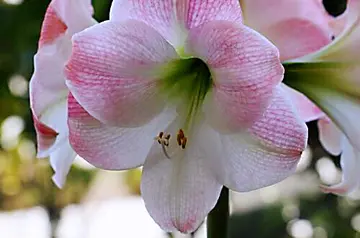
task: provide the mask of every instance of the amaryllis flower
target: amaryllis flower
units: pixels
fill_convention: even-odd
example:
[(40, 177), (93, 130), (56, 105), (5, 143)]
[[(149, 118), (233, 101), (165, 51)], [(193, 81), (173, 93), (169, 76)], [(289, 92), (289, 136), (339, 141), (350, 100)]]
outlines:
[(202, 0), (163, 1), (137, 0), (114, 0), (111, 9), (110, 20), (91, 27), (73, 36), (73, 51), (67, 67), (67, 83), (72, 94), (69, 98), (69, 118), (70, 142), (77, 153), (99, 168), (119, 170), (144, 165), (141, 186), (142, 195), (149, 213), (164, 230), (171, 231), (176, 229), (186, 233), (195, 230), (214, 206), (224, 185), (236, 191), (249, 191), (279, 182), (294, 172), (300, 156), (306, 145), (307, 131), (306, 126), (294, 111), (280, 85), (283, 73), (277, 49), (263, 36), (242, 24), (240, 6), (237, 0), (206, 1)]
[(71, 38), (73, 34), (93, 25), (95, 21), (91, 18), (92, 10), (90, 0), (53, 0), (50, 4), (46, 12), (42, 26), (38, 52), (34, 58), (34, 66), (35, 70), (30, 82), (30, 100), (37, 137), (38, 148), (38, 152), (37, 156), (41, 158), (50, 156), (50, 162), (55, 172), (53, 180), (57, 186), (62, 187), (73, 160), (76, 154), (69, 145), (68, 137), (67, 116), (67, 100), (68, 90), (65, 83), (64, 68), (65, 64), (69, 57), (71, 52)]
[(331, 44), (316, 52), (306, 56), (294, 60), (290, 63), (286, 65), (286, 81), (289, 85), (303, 93), (320, 107), (328, 117), (323, 118), (319, 122), (320, 140), (326, 149), (332, 154), (337, 155), (341, 153), (341, 164), (343, 171), (343, 178), (341, 183), (330, 187), (324, 187), (325, 191), (341, 194), (348, 194), (360, 188), (359, 179), (357, 175), (360, 168), (360, 129), (358, 125), (358, 119), (360, 115), (360, 85), (359, 76), (360, 64), (359, 66), (360, 57), (358, 52), (360, 36), (360, 1), (356, 0), (351, 0), (348, 4), (347, 12), (345, 16), (347, 20), (343, 31)]

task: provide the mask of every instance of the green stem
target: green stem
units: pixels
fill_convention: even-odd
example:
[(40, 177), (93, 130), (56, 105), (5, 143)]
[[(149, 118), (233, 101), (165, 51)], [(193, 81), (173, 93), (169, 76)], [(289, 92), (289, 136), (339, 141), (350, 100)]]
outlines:
[(227, 236), (228, 221), (229, 215), (229, 192), (228, 188), (224, 187), (223, 187), (218, 201), (214, 208), (209, 214), (207, 220), (207, 237), (210, 238), (226, 238)]

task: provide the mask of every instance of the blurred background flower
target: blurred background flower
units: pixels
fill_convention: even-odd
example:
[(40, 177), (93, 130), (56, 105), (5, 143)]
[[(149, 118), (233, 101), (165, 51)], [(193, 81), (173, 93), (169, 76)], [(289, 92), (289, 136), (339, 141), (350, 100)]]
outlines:
[[(51, 180), (53, 172), (47, 159), (40, 160), (35, 158), (35, 135), (29, 107), (28, 82), (33, 71), (33, 56), (37, 50), (37, 43), (44, 14), (49, 0), (0, 0), (0, 98), (0, 237), (11, 238), (46, 238), (50, 237), (67, 238), (137, 237), (142, 238), (191, 237), (178, 234), (164, 234), (149, 216), (139, 195), (139, 185), (141, 173), (139, 169), (122, 172), (111, 172), (97, 170), (78, 157), (69, 174), (64, 188), (60, 191)], [(295, 175), (276, 185), (248, 193), (231, 193), (231, 203), (230, 238), (247, 237), (256, 237), (335, 238), (360, 237), (360, 195), (354, 194), (350, 197), (340, 197), (330, 194), (320, 193), (319, 184), (337, 184), (341, 179), (339, 159), (326, 153), (319, 143), (316, 121), (309, 124), (310, 132), (309, 147), (303, 155)], [(95, 11), (95, 17), (99, 22), (107, 19), (111, 0), (93, 0)], [(345, 9), (346, 0), (323, 0), (327, 10), (334, 15), (340, 15)], [(201, 227), (193, 237), (205, 237), (205, 229)]]

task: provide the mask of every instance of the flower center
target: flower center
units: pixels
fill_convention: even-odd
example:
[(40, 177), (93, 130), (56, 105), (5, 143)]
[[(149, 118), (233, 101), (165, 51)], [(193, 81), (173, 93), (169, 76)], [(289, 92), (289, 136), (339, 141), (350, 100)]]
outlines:
[(176, 60), (168, 64), (166, 68), (164, 69), (166, 73), (162, 81), (162, 86), (167, 94), (169, 99), (179, 106), (181, 113), (184, 114), (184, 126), (182, 129), (186, 131), (190, 129), (190, 126), (204, 100), (206, 95), (210, 90), (212, 86), (212, 80), (210, 71), (205, 62), (198, 58), (190, 58), (184, 59)]
[[(213, 84), (211, 74), (209, 69), (205, 62), (198, 58), (189, 58), (183, 59), (175, 60), (168, 64), (162, 70), (164, 76), (160, 79), (160, 86), (167, 95), (171, 103), (174, 103), (177, 107), (180, 119), (180, 128), (178, 128), (176, 139), (178, 146), (185, 150), (189, 138), (185, 135), (189, 135), (198, 116), (198, 112), (201, 111), (201, 107), (207, 94), (211, 89)], [(169, 140), (164, 141), (160, 138), (164, 138), (164, 133), (160, 132), (158, 136), (155, 138), (161, 145), (167, 158), (166, 148), (169, 146)]]

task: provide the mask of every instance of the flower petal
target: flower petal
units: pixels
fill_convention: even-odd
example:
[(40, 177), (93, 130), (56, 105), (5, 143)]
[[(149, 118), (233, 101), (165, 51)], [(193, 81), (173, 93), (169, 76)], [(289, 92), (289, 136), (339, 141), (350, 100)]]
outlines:
[(33, 116), (34, 126), (36, 131), (37, 139), (37, 157), (41, 158), (42, 157), (47, 157), (49, 153), (47, 152), (54, 144), (58, 135), (56, 131), (42, 123), (35, 117), (37, 116)]
[[(170, 145), (166, 149), (170, 159), (166, 156), (158, 143), (154, 143), (144, 164), (141, 185), (141, 192), (147, 209), (154, 220), (166, 231), (171, 231), (178, 230), (183, 233), (189, 233), (197, 229), (206, 216), (215, 205), (220, 193), (222, 187), (216, 180), (207, 164), (203, 147), (199, 147), (197, 143), (199, 138), (197, 131), (189, 135), (189, 143), (184, 150), (176, 143), (176, 136), (170, 137)], [(174, 121), (166, 131), (172, 135), (176, 135), (179, 125), (178, 121)]]
[[(211, 136), (211, 134), (201, 136), (204, 138), (218, 138), (219, 143), (211, 143), (212, 147), (220, 146), (222, 149), (218, 157), (208, 155), (211, 160), (214, 172), (216, 172), (218, 180), (226, 186), (236, 191), (243, 192), (249, 191), (274, 184), (283, 180), (294, 172), (301, 155), (305, 149), (307, 141), (307, 130), (306, 125), (295, 112), (285, 94), (279, 86), (270, 105), (267, 109), (263, 117), (258, 120), (247, 133), (231, 134), (216, 134), (214, 130)], [(212, 148), (210, 153), (213, 154), (221, 149)]]
[(70, 94), (68, 101), (69, 103), (69, 122), (68, 120), (70, 142), (75, 151), (82, 157), (90, 163), (98, 168), (114, 170), (120, 170), (132, 168), (142, 165), (147, 155), (154, 140), (154, 137), (168, 125), (174, 117), (174, 112), (168, 111), (162, 113), (147, 124), (141, 127), (135, 128), (122, 128), (109, 126), (105, 125), (88, 114), (77, 102)]
[(67, 26), (59, 16), (57, 12), (54, 8), (53, 3), (51, 3), (48, 7), (43, 20), (41, 32), (39, 42), (39, 48), (43, 47), (42, 46), (50, 44), (60, 37), (66, 32), (67, 28)]
[[(62, 124), (59, 126), (57, 120), (62, 120), (66, 123), (66, 119), (63, 120), (66, 114), (60, 115), (60, 119), (56, 116), (54, 122), (45, 118), (52, 114), (54, 110), (58, 110), (58, 106), (65, 103), (68, 92), (65, 82), (65, 77), (63, 72), (65, 63), (70, 55), (71, 47), (71, 34), (68, 30), (79, 31), (95, 23), (91, 20), (91, 13), (89, 10), (83, 11), (81, 7), (84, 5), (91, 6), (89, 0), (72, 1), (68, 0), (53, 0), (50, 4), (46, 12), (43, 23), (39, 43), (39, 49), (34, 58), (34, 73), (30, 82), (30, 100), (34, 121), (34, 125), (37, 132), (38, 152), (38, 157), (46, 157), (54, 147), (57, 135), (64, 132)], [(76, 3), (77, 8), (68, 8), (66, 15), (62, 14), (63, 8), (72, 3)], [(76, 16), (76, 22), (68, 20)], [(63, 105), (63, 109), (67, 106)], [(58, 116), (60, 114), (54, 113)], [(79, 25), (80, 21), (82, 25)]]
[(322, 190), (325, 192), (334, 193), (340, 195), (346, 195), (358, 189), (360, 185), (358, 179), (358, 174), (360, 167), (360, 152), (356, 149), (345, 139), (343, 152), (341, 156), (341, 166), (343, 174), (342, 177), (342, 181), (338, 184), (331, 186), (322, 186)]
[(208, 95), (206, 109), (207, 117), (215, 127), (222, 130), (224, 124), (231, 131), (239, 128), (244, 129), (262, 114), (270, 101), (273, 94), (273, 90), (283, 77), (283, 68), (280, 62), (277, 49), (268, 41), (258, 33), (243, 25), (233, 23), (226, 21), (214, 21), (203, 25), (190, 31), (188, 41), (185, 49), (185, 53), (198, 57), (204, 61), (208, 66), (211, 72), (213, 80), (213, 91)]
[(360, 1), (356, 0), (349, 0), (347, 6), (346, 20), (346, 24), (342, 23), (343, 30), (341, 34), (330, 44), (316, 52), (312, 53), (314, 54), (307, 55), (298, 60), (303, 61), (310, 61), (308, 60), (317, 61), (324, 61), (322, 60), (330, 61), (334, 61), (338, 62), (340, 61), (353, 62), (359, 60), (359, 52), (356, 50), (360, 48), (359, 41), (360, 43)]
[(58, 145), (62, 143), (62, 141), (66, 140), (68, 132), (67, 121), (67, 104), (66, 100), (63, 100), (53, 105), (46, 110), (44, 112), (41, 116), (41, 121), (34, 116), (34, 122), (35, 128), (37, 132), (38, 154), (37, 155), (40, 159), (48, 156), (56, 149)]
[(164, 0), (160, 1), (154, 0), (113, 0), (110, 12), (110, 21), (126, 21), (130, 19), (141, 21), (145, 23), (149, 26), (157, 30), (163, 37), (174, 45), (179, 45), (182, 40), (177, 38), (182, 35), (181, 30), (177, 25), (175, 14), (175, 0)]
[(358, 79), (360, 68), (357, 62), (352, 63), (348, 62), (337, 63), (331, 62), (311, 62), (307, 63), (296, 63), (284, 64), (286, 71), (284, 82), (304, 94), (320, 108), (338, 127), (345, 135), (353, 146), (360, 150), (360, 143), (359, 139), (360, 133), (360, 128), (358, 125), (358, 115), (360, 115), (360, 86)]
[(196, 27), (200, 26), (211, 21), (218, 20), (222, 20), (240, 23), (242, 22), (242, 14), (239, 2), (238, 0), (219, 0), (215, 1), (211, 0), (201, 0), (203, 1), (195, 0), (176, 0), (177, 8), (177, 16), (179, 21), (184, 24), (185, 28), (189, 30)]
[(71, 147), (68, 140), (64, 140), (61, 144), (57, 146), (55, 150), (50, 154), (50, 163), (55, 172), (54, 176), (52, 178), (55, 184), (60, 188), (64, 186), (67, 174), (69, 173), (71, 166), (76, 156), (76, 154), (72, 148)]
[(286, 92), (294, 106), (297, 111), (302, 119), (306, 122), (310, 122), (311, 121), (316, 120), (325, 116), (325, 114), (312, 102), (304, 95), (301, 93), (291, 88), (284, 84), (282, 84), (282, 89)]
[(164, 0), (160, 1), (152, 0), (114, 0), (110, 12), (110, 20), (123, 21), (130, 19), (133, 19), (144, 22), (155, 29), (169, 41), (174, 46), (181, 47), (187, 34), (186, 31), (192, 28), (212, 20), (225, 20), (241, 22), (241, 11), (239, 3), (237, 0), (219, 0), (215, 1), (209, 0), (204, 0), (200, 1), (196, 0)]
[(68, 90), (65, 84), (65, 77), (63, 71), (67, 56), (70, 55), (71, 47), (69, 39), (62, 38), (58, 40), (59, 45), (51, 45), (42, 47), (34, 57), (34, 64), (35, 70), (30, 82), (30, 101), (32, 110), (35, 116), (41, 121), (41, 116), (47, 108), (51, 107), (58, 102), (66, 99), (68, 92)]
[(146, 123), (163, 110), (165, 101), (162, 94), (158, 92), (158, 82), (157, 78), (159, 74), (156, 70), (165, 63), (178, 57), (172, 46), (153, 29), (138, 21), (130, 20), (122, 23), (106, 21), (75, 35), (73, 39), (73, 50), (71, 58), (67, 65), (67, 84), (75, 98), (90, 114), (102, 122), (111, 125), (135, 127)]
[(306, 55), (319, 49), (331, 42), (332, 32), (329, 26), (329, 16), (323, 6), (318, 0), (295, 0), (291, 1), (285, 0), (240, 0), (243, 12), (245, 24), (261, 33), (273, 42), (279, 49), (282, 61), (291, 59)]
[(342, 146), (343, 134), (335, 124), (331, 122), (332, 121), (328, 118), (323, 118), (318, 121), (319, 135), (319, 139), (323, 147), (331, 154), (336, 156), (340, 154), (342, 151)]
[(96, 23), (96, 21), (92, 18), (93, 10), (91, 3), (91, 0), (79, 0), (75, 1), (71, 0), (52, 0), (51, 4), (59, 17), (67, 27), (68, 30), (71, 35), (76, 33)]

